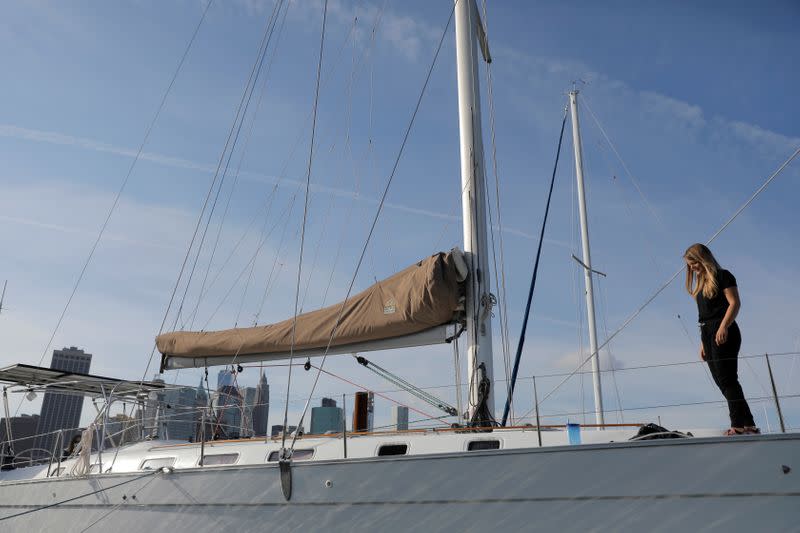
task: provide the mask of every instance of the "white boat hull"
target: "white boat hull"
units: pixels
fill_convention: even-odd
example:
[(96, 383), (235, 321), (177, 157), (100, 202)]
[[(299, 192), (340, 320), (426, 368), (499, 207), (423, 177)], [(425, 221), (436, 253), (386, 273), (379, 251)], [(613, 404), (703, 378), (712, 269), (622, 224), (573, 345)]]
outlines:
[(11, 532), (61, 532), (107, 530), (116, 533), (164, 531), (181, 532), (322, 530), (327, 531), (485, 531), (489, 530), (592, 531), (800, 531), (800, 434), (729, 438), (703, 438), (539, 448), (297, 463), (292, 465), (292, 498), (286, 502), (282, 491), (279, 470), (275, 464), (178, 470), (170, 472), (93, 475), (89, 477), (11, 481), (0, 484), (0, 530)]

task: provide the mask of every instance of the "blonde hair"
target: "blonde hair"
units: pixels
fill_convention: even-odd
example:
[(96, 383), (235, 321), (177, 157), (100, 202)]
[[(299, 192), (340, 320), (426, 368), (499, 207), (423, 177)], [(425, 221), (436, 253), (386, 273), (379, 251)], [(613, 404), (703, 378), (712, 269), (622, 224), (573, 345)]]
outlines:
[[(718, 288), (717, 273), (722, 269), (707, 246), (700, 243), (695, 243), (686, 250), (683, 257), (687, 261), (686, 278), (686, 290), (695, 298), (701, 291), (706, 298), (713, 298), (718, 293)], [(699, 273), (695, 273), (688, 265), (689, 261), (700, 264), (701, 268)]]

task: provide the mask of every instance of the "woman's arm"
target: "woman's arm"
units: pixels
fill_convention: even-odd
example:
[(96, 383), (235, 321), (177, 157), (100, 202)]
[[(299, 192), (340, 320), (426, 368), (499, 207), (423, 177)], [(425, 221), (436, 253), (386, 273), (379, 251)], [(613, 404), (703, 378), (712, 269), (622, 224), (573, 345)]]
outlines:
[(741, 306), (741, 303), (737, 286), (725, 288), (723, 293), (729, 304), (725, 315), (717, 331), (715, 339), (717, 345), (723, 345), (727, 340), (728, 329), (735, 319)]

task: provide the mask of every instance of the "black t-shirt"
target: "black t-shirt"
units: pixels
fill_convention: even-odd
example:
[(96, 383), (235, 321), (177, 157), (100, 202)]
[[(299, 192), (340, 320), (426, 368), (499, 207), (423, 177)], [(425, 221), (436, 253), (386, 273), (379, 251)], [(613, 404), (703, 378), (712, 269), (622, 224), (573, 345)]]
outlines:
[(722, 320), (729, 306), (728, 301), (723, 292), (727, 288), (736, 287), (737, 283), (735, 278), (728, 270), (720, 269), (716, 276), (718, 288), (717, 294), (712, 298), (706, 298), (701, 290), (696, 297), (699, 315), (699, 322)]

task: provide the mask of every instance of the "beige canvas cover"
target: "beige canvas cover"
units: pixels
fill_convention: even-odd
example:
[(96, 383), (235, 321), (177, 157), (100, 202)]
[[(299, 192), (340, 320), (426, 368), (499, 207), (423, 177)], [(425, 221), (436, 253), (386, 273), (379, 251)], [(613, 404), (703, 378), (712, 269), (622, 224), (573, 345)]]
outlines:
[[(297, 316), (294, 352), (326, 347), (335, 328), (335, 334), (331, 346), (341, 346), (408, 335), (453, 322), (458, 312), (462, 294), (463, 260), (458, 250), (445, 253), (438, 253), (421, 261), (351, 297), (346, 303), (343, 312), (341, 303)], [(203, 358), (212, 366), (214, 357), (227, 360), (232, 356), (283, 354), (289, 355), (292, 344), (292, 318), (275, 324), (210, 332), (172, 332), (159, 335), (155, 341), (162, 356), (162, 370), (169, 367), (168, 358)]]

